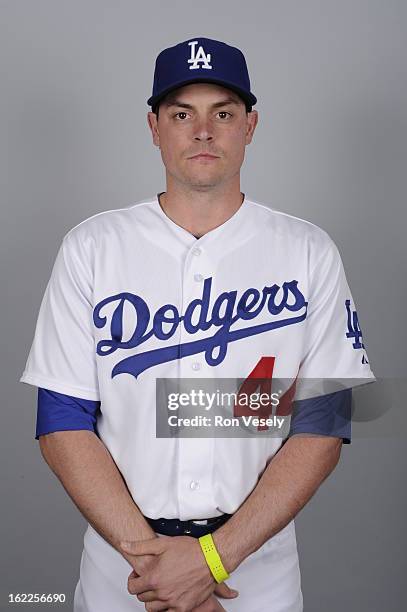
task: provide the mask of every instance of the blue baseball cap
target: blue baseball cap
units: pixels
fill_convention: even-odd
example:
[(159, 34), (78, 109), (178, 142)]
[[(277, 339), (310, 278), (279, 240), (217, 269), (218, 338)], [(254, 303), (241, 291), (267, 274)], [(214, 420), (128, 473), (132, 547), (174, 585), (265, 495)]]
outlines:
[(237, 48), (220, 41), (201, 37), (194, 37), (161, 51), (156, 59), (154, 75), (152, 95), (147, 101), (154, 111), (158, 103), (166, 94), (175, 89), (191, 83), (202, 82), (214, 83), (225, 87), (237, 93), (249, 108), (256, 103), (257, 99), (250, 90), (250, 81), (246, 61), (242, 52)]

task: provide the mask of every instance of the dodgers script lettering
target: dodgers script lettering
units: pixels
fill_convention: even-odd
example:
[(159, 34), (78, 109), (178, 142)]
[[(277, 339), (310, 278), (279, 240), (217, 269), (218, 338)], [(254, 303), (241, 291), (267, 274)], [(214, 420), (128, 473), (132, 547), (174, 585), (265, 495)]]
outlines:
[[(152, 316), (147, 303), (141, 296), (125, 292), (107, 297), (96, 305), (93, 312), (93, 321), (97, 328), (107, 327), (107, 317), (101, 314), (105, 306), (112, 303), (117, 303), (110, 320), (110, 338), (99, 341), (97, 345), (97, 354), (101, 356), (109, 355), (119, 349), (129, 350), (137, 347), (152, 337), (164, 341), (170, 340), (180, 324), (192, 336), (199, 331), (215, 330), (213, 334), (207, 338), (169, 346), (139, 353), (126, 358), (116, 364), (112, 372), (112, 377), (122, 373), (130, 373), (136, 377), (145, 370), (158, 364), (203, 352), (208, 365), (215, 366), (223, 361), (227, 353), (228, 344), (237, 340), (303, 321), (306, 317), (308, 303), (298, 287), (298, 281), (294, 280), (278, 285), (266, 286), (260, 291), (255, 288), (247, 288), (238, 299), (237, 291), (222, 292), (215, 300), (209, 314), (212, 283), (212, 277), (204, 280), (202, 297), (191, 301), (186, 308), (184, 314), (180, 314), (176, 306), (172, 304), (164, 304)], [(130, 339), (123, 340), (123, 318), (124, 306), (126, 302), (134, 308), (136, 316), (136, 324)], [(266, 308), (271, 319), (265, 323), (232, 330), (236, 322), (255, 320)]]

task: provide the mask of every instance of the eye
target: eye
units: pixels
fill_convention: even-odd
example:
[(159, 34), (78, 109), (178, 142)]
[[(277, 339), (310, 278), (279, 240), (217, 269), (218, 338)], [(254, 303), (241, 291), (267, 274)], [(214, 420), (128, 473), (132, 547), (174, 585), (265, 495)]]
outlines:
[[(176, 117), (180, 115), (186, 115), (188, 114), (184, 111), (179, 111), (181, 112), (178, 112), (173, 116)], [(183, 118), (179, 117), (178, 117), (182, 122)]]
[(230, 115), (228, 116), (232, 117), (232, 115), (230, 112), (224, 111), (219, 111), (219, 113), (217, 114), (222, 115), (220, 114), (225, 115)]

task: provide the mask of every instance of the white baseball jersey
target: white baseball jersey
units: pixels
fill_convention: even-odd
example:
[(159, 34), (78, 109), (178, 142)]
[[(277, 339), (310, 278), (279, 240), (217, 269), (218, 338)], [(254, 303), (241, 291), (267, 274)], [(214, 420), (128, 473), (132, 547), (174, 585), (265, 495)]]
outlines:
[[(157, 438), (155, 416), (156, 378), (247, 378), (265, 356), (273, 359), (273, 377), (294, 379), (337, 378), (351, 386), (374, 380), (362, 340), (355, 307), (336, 245), (325, 231), (311, 223), (270, 208), (247, 197), (230, 219), (198, 239), (171, 220), (154, 197), (127, 207), (95, 214), (69, 231), (63, 239), (40, 308), (34, 339), (21, 381), (69, 395), (101, 402), (97, 431), (119, 469), (136, 504), (145, 515), (154, 518), (202, 519), (236, 511), (255, 486), (261, 474), (284, 440), (280, 437), (227, 438)], [(293, 522), (242, 563), (228, 582), (241, 590), (237, 600), (222, 602), (228, 611), (301, 611), (302, 601), (294, 526)], [(145, 608), (127, 592), (126, 581), (131, 569), (127, 562), (89, 526), (86, 533), (75, 610), (91, 612)], [(108, 576), (116, 576), (115, 586), (101, 577), (108, 566)]]

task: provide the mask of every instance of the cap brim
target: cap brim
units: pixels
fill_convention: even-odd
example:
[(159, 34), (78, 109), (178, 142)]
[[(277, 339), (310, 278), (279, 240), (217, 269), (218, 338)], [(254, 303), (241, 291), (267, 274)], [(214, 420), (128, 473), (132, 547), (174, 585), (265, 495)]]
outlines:
[(253, 105), (257, 103), (257, 98), (250, 92), (248, 93), (238, 87), (234, 84), (222, 79), (197, 77), (191, 79), (183, 80), (173, 84), (168, 88), (160, 92), (160, 95), (152, 96), (147, 100), (147, 104), (153, 107), (166, 95), (170, 92), (183, 86), (188, 84), (201, 82), (218, 84), (227, 88), (235, 92), (246, 102), (250, 105)]

